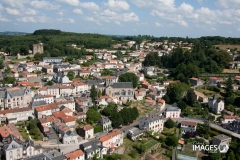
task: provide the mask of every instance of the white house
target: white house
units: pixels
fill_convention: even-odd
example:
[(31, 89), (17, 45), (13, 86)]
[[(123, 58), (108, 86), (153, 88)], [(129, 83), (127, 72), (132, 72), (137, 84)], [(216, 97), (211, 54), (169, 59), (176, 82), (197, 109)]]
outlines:
[(118, 129), (119, 130), (115, 130), (110, 133), (109, 133), (106, 135), (99, 138), (100, 143), (101, 141), (102, 146), (107, 148), (109, 151), (109, 149), (114, 150), (116, 150), (114, 149), (122, 145), (123, 143), (123, 139), (124, 135), (122, 131)]
[(78, 135), (76, 134), (72, 131), (68, 131), (63, 135), (62, 140), (63, 144), (74, 144), (78, 143)]
[(79, 131), (79, 135), (85, 138), (86, 139), (92, 139), (94, 136), (94, 128), (90, 125), (87, 125), (80, 127)]
[(65, 154), (65, 157), (67, 157), (67, 159), (72, 160), (85, 160), (85, 156), (83, 151), (79, 149), (77, 150), (76, 150), (72, 152)]
[(166, 119), (167, 118), (180, 118), (181, 110), (181, 109), (176, 106), (170, 106), (166, 108), (164, 114)]
[(223, 100), (216, 98), (216, 96), (213, 96), (213, 97), (209, 99), (208, 106), (212, 111), (213, 112), (217, 114), (220, 114), (224, 109), (224, 107), (225, 105)]
[(150, 117), (145, 117), (140, 120), (139, 124), (139, 128), (143, 130), (150, 131), (152, 131), (156, 133), (161, 133), (163, 129), (164, 123), (160, 116), (148, 116)]
[(197, 128), (197, 123), (196, 122), (182, 121), (181, 122), (182, 133), (185, 134), (187, 132), (195, 132)]

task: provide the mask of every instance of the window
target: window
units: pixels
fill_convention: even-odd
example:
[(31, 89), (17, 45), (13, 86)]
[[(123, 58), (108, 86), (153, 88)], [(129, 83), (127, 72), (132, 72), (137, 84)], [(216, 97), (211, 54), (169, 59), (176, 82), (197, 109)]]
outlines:
[(23, 100), (23, 97), (21, 97), (21, 100)]
[(12, 151), (10, 151), (9, 155), (10, 153), (10, 157), (12, 155)]

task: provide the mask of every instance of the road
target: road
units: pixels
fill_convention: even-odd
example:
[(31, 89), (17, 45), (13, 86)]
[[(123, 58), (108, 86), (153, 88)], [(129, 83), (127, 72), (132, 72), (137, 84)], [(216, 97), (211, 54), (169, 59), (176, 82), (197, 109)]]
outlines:
[(52, 144), (46, 144), (42, 145), (42, 147), (48, 149), (52, 149), (59, 148), (61, 153), (64, 154), (74, 151), (78, 149), (79, 149), (80, 144), (82, 144), (88, 142), (88, 140), (84, 140), (80, 142), (75, 144), (56, 144), (50, 145)]
[[(210, 122), (210, 127), (220, 131), (223, 132), (230, 134), (232, 136), (240, 139), (240, 134), (238, 134), (229, 130), (225, 129), (220, 126)], [(180, 122), (183, 121), (187, 121), (194, 122), (202, 124), (204, 124), (204, 120), (200, 119), (188, 118), (173, 118), (172, 120)]]

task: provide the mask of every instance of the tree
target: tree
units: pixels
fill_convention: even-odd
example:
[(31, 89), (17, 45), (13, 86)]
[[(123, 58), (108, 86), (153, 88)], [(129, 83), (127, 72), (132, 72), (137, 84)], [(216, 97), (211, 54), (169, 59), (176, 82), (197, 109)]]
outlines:
[(101, 90), (98, 90), (98, 97), (101, 97), (102, 95), (102, 94)]
[(119, 76), (119, 82), (132, 82), (133, 86), (133, 88), (137, 87), (138, 83), (138, 77), (133, 73), (128, 73), (130, 72), (123, 74)]
[(210, 160), (221, 160), (221, 154), (218, 149), (216, 153), (211, 153), (209, 154)]
[(166, 103), (170, 103), (170, 99), (168, 95), (164, 95), (163, 98), (164, 99)]
[(193, 89), (189, 89), (191, 90), (188, 90), (186, 95), (186, 99), (189, 105), (193, 105), (196, 101), (197, 99), (197, 95), (196, 97), (195, 93)]
[(174, 136), (169, 136), (165, 139), (165, 143), (167, 146), (171, 146), (176, 147), (178, 144), (178, 138)]
[(235, 160), (236, 159), (235, 155), (233, 151), (230, 151), (229, 155), (226, 157), (228, 157), (227, 160)]
[(165, 127), (168, 128), (172, 128), (176, 126), (176, 124), (172, 119), (168, 119), (164, 124)]
[(15, 78), (13, 77), (7, 77), (4, 79), (7, 84), (13, 84), (15, 82)]
[(67, 74), (67, 78), (68, 76), (69, 80), (73, 80), (75, 75), (76, 74), (72, 71), (69, 71)]
[(88, 108), (87, 114), (86, 112), (87, 118), (88, 123), (94, 123), (98, 121), (101, 117), (101, 114), (99, 112), (92, 108), (90, 108), (89, 110)]
[(181, 110), (182, 111), (186, 109), (187, 105), (184, 101), (181, 101), (177, 102), (177, 105)]
[(93, 86), (92, 84), (90, 91), (90, 96), (92, 100), (92, 101), (94, 104), (97, 97), (97, 91), (94, 84)]
[(231, 97), (233, 94), (233, 88), (232, 84), (233, 86), (233, 81), (231, 76), (230, 74), (226, 82), (225, 92), (225, 96), (227, 97)]
[(116, 112), (114, 112), (110, 118), (110, 119), (112, 122), (112, 126), (114, 127), (118, 127), (123, 124), (123, 120), (120, 113)]
[(101, 76), (107, 76), (111, 74), (113, 72), (111, 70), (107, 69), (103, 69), (101, 72)]
[(181, 100), (183, 96), (183, 93), (190, 87), (187, 84), (183, 83), (173, 83), (175, 84), (170, 84), (167, 89), (167, 94), (170, 99), (171, 104), (172, 103), (177, 102)]
[(50, 86), (54, 84), (53, 83), (52, 81), (48, 81), (45, 85), (46, 85)]
[(4, 73), (11, 73), (11, 68), (7, 67), (4, 71)]

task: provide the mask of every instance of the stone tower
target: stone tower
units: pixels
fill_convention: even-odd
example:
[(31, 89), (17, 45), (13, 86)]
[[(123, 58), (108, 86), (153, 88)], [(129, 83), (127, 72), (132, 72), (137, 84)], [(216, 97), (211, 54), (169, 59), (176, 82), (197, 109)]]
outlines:
[(33, 44), (33, 54), (34, 56), (37, 52), (38, 53), (42, 54), (43, 52), (43, 43), (39, 42), (38, 44)]

